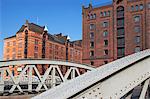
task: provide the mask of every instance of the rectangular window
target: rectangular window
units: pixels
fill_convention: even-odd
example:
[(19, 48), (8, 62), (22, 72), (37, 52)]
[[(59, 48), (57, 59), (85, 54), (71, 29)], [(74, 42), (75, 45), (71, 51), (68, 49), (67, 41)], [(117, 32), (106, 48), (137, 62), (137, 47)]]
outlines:
[(103, 16), (103, 12), (100, 12), (100, 16), (102, 17)]
[(120, 28), (122, 29), (117, 29), (117, 36), (121, 36), (125, 34), (124, 28)]
[(135, 53), (140, 52), (141, 48), (140, 50), (140, 47), (136, 47), (135, 49)]
[(118, 48), (118, 53), (117, 51), (118, 57), (119, 58), (120, 58), (124, 56), (125, 54), (125, 48)]
[(93, 48), (94, 48), (94, 42), (90, 42), (90, 47)]
[(16, 54), (13, 54), (12, 57), (12, 59), (15, 59), (16, 58)]
[(35, 45), (38, 45), (38, 41), (39, 40), (35, 39)]
[(134, 29), (135, 32), (138, 33), (140, 32), (140, 27), (138, 26), (137, 25)]
[(148, 3), (148, 7), (150, 10), (150, 3)]
[(105, 10), (103, 14), (105, 17), (107, 14)]
[(34, 58), (38, 58), (38, 53), (34, 53)]
[(103, 33), (103, 37), (107, 37), (108, 35), (108, 31), (106, 29)]
[(58, 45), (55, 45), (55, 50), (58, 50), (59, 46), (58, 48)]
[(121, 27), (124, 26), (124, 19), (121, 19), (117, 20), (117, 26)]
[(52, 44), (50, 42), (49, 47), (51, 50), (52, 48)]
[(118, 38), (117, 41), (117, 45), (120, 46), (124, 46), (125, 44), (125, 38)]
[(91, 57), (94, 56), (94, 51), (90, 51), (90, 55)]
[(107, 64), (108, 62), (109, 61), (104, 61), (104, 64)]
[(18, 44), (18, 48), (22, 48), (22, 42), (19, 42)]
[(94, 39), (94, 33), (92, 31), (90, 34), (90, 39)]
[(134, 16), (134, 22), (140, 22), (140, 16)]
[(106, 50), (108, 49), (104, 50), (104, 55), (108, 55), (108, 50)]
[(107, 15), (110, 16), (111, 12), (109, 11), (108, 10)]
[(13, 46), (16, 46), (16, 42), (14, 40), (13, 42)]
[(90, 30), (94, 30), (95, 29), (95, 25), (94, 24), (90, 24)]
[(34, 48), (34, 52), (35, 50), (37, 53), (38, 49), (38, 46), (35, 46)]
[(102, 27), (106, 28), (107, 26), (108, 28), (108, 22), (103, 22), (102, 25)]
[(104, 40), (104, 46), (108, 46), (108, 40)]
[(93, 65), (94, 65), (94, 62), (92, 60), (90, 64)]
[(136, 36), (135, 38), (135, 42), (136, 44), (140, 43), (140, 36)]

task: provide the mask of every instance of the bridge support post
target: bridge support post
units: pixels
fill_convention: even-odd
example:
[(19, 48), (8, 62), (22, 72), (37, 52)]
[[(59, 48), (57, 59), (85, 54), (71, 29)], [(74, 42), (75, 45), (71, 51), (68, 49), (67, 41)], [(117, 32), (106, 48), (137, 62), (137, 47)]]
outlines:
[(72, 68), (71, 77), (71, 79), (75, 78), (75, 68)]
[(4, 69), (0, 69), (0, 94), (3, 94), (4, 90)]
[(146, 80), (143, 86), (143, 88), (139, 99), (145, 99), (146, 93), (150, 82), (150, 78)]
[(56, 76), (55, 78), (56, 70), (55, 66), (53, 66), (52, 71), (52, 87), (55, 87), (56, 81)]
[(28, 91), (31, 92), (32, 92), (32, 73), (34, 65), (33, 67), (33, 65), (29, 65), (29, 74), (28, 72), (29, 78), (28, 87)]

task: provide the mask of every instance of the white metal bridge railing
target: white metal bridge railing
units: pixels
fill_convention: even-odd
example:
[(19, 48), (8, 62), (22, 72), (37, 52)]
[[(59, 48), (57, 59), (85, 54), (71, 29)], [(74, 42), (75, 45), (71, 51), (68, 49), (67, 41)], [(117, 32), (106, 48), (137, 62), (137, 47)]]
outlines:
[[(22, 92), (20, 93), (27, 92), (39, 92), (44, 90), (48, 90), (48, 89), (60, 84), (61, 83), (74, 78), (80, 75), (81, 75), (79, 69), (83, 69), (86, 71), (94, 70), (95, 69), (87, 65), (78, 64), (69, 62), (61, 61), (54, 61), (38, 59), (39, 60), (33, 59), (24, 59), (22, 60), (18, 60), (4, 61), (0, 61), (0, 93), (3, 94), (7, 93)], [(9, 66), (17, 66), (21, 65), (25, 65), (24, 69), (18, 74), (20, 75), (14, 76), (13, 74), (9, 68)], [(44, 75), (41, 75), (38, 70), (36, 65), (39, 65), (37, 64), (44, 65), (48, 65), (48, 67), (45, 72)], [(64, 66), (67, 67), (65, 74), (63, 74), (60, 68), (60, 66)], [(6, 71), (8, 75), (6, 76), (4, 76), (4, 75)]]
[[(150, 76), (150, 49), (134, 54), (123, 58), (107, 64), (103, 66), (91, 71), (84, 74), (78, 77), (67, 82), (61, 84), (61, 85), (51, 89), (36, 96), (31, 99), (40, 99), (44, 96), (44, 99), (121, 99), (130, 99), (132, 95), (129, 94), (135, 87), (139, 85), (143, 85), (143, 87), (140, 97), (139, 95), (139, 99), (146, 99), (146, 94), (149, 82)], [(142, 82), (146, 81), (145, 82), (145, 83)]]

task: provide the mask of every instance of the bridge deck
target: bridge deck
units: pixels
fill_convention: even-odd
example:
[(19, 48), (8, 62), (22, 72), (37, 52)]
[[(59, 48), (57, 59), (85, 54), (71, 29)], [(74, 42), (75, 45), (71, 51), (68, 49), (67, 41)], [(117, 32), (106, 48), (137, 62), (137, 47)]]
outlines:
[[(142, 77), (143, 78), (139, 80), (139, 78), (137, 77), (139, 81), (140, 83), (147, 79), (149, 76), (150, 78), (150, 65), (149, 67), (150, 61), (150, 51), (149, 49), (142, 52), (136, 53), (132, 55), (126, 57), (115, 61), (90, 72), (87, 73), (70, 81), (64, 83), (59, 86), (45, 92), (33, 98), (34, 99), (39, 99), (43, 97), (45, 97), (45, 99), (49, 99), (51, 96), (51, 99), (63, 99), (79, 97), (82, 99), (86, 98), (87, 92), (89, 92), (89, 90), (94, 92), (97, 90), (92, 90), (98, 87), (94, 86), (95, 85), (100, 84), (107, 79), (112, 77), (112, 75), (119, 74), (119, 76), (117, 75), (119, 77), (115, 77), (115, 81), (118, 78), (123, 77), (120, 75), (128, 75), (128, 72), (132, 74), (133, 71), (136, 70), (138, 71), (134, 74), (138, 74), (138, 72), (141, 72), (140, 69), (144, 72), (143, 73), (139, 73), (138, 77), (144, 74), (146, 76)], [(130, 75), (128, 80), (130, 81), (130, 80), (135, 82), (134, 79), (137, 78), (131, 75)], [(108, 85), (116, 82), (110, 82), (114, 80), (112, 80), (108, 82), (110, 83), (105, 84)], [(105, 88), (99, 87), (98, 89), (102, 90), (101, 89), (101, 88), (108, 91), (106, 87)], [(118, 73), (123, 70), (125, 70), (125, 72), (120, 74)], [(121, 82), (118, 86), (119, 91), (124, 91), (119, 89), (121, 84)], [(120, 96), (119, 94), (119, 97), (123, 96), (122, 92)], [(127, 83), (129, 82), (125, 82), (125, 85), (129, 84)], [(116, 92), (118, 96), (118, 89)], [(113, 92), (114, 91), (112, 90), (109, 91)], [(115, 99), (117, 98), (113, 98), (111, 99)], [(104, 96), (102, 95), (101, 95), (102, 97)], [(131, 69), (129, 68), (132, 67)], [(96, 98), (91, 98), (94, 99)], [(121, 80), (120, 78), (119, 80)], [(111, 87), (109, 88), (111, 89)], [(87, 93), (89, 94), (91, 93)], [(142, 67), (144, 68), (141, 68)], [(90, 89), (91, 88), (93, 89)], [(114, 94), (113, 95), (114, 97)]]

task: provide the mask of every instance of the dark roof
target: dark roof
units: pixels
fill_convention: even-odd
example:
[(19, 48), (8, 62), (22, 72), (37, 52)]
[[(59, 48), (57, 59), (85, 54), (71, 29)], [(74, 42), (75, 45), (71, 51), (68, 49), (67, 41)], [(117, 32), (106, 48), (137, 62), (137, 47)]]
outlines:
[[(42, 27), (33, 23), (29, 23), (27, 24), (28, 26), (30, 31), (36, 32), (39, 33), (43, 33), (44, 29), (44, 26)], [(23, 32), (26, 26), (24, 25), (22, 25), (22, 28), (21, 26), (20, 30), (16, 33)]]
[(16, 37), (16, 35), (11, 36), (6, 38), (4, 38), (4, 40)]
[(63, 43), (66, 43), (67, 39), (67, 36), (63, 36), (62, 33), (58, 33), (60, 34), (54, 34), (53, 36), (59, 40)]
[(72, 41), (71, 43), (81, 47), (82, 45), (82, 40), (74, 40), (76, 41)]
[(48, 39), (51, 41), (58, 42), (56, 43), (64, 44), (64, 42), (59, 39), (55, 37), (55, 35), (48, 34)]

